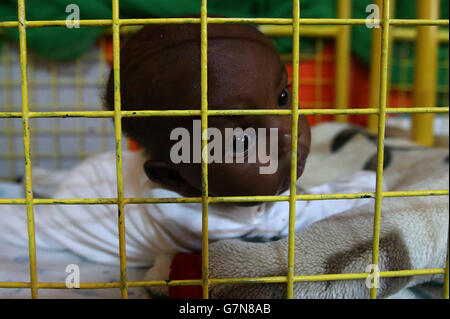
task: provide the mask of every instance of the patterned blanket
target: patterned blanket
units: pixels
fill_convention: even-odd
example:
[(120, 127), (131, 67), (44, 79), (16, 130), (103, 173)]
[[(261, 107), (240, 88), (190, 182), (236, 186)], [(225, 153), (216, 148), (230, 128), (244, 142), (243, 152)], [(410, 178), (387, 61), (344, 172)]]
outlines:
[[(382, 206), (379, 265), (380, 271), (445, 268), (448, 244), (449, 196), (427, 196), (429, 197), (384, 198)], [(295, 245), (295, 275), (335, 274), (344, 273), (364, 273), (371, 263), (374, 211), (374, 202), (321, 221), (296, 234)], [(307, 188), (325, 182), (343, 174), (348, 174), (361, 169), (376, 170), (376, 137), (370, 135), (363, 129), (342, 124), (333, 123), (318, 126), (313, 129), (313, 143), (310, 157), (304, 174), (298, 182)], [(449, 165), (448, 148), (426, 148), (418, 146), (406, 139), (387, 136), (385, 146), (385, 171), (384, 175), (385, 191), (439, 190), (449, 188)], [(231, 240), (214, 243), (210, 247), (210, 275), (214, 278), (282, 276), (287, 274), (288, 242), (286, 238), (268, 243), (250, 243), (237, 240)], [(444, 275), (428, 275), (424, 276), (381, 278), (377, 292), (378, 298), (442, 298)], [(294, 298), (368, 298), (370, 293), (365, 280), (338, 280), (325, 282), (299, 282), (294, 285)], [(211, 298), (284, 298), (286, 294), (286, 284), (243, 285), (222, 285), (211, 287)]]

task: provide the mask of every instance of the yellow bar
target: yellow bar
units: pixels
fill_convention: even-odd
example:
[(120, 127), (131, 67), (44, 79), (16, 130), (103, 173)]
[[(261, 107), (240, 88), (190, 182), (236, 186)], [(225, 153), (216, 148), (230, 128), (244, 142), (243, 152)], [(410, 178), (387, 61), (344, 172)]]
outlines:
[[(373, 28), (371, 55), (370, 72), (370, 81), (369, 102), (369, 106), (379, 108), (380, 102), (379, 100), (380, 96), (380, 87), (381, 75), (379, 71), (381, 67), (381, 59), (382, 43), (381, 36), (382, 38), (381, 30), (383, 30), (379, 27), (377, 28)], [(373, 134), (377, 134), (378, 120), (377, 115), (370, 115), (368, 118), (368, 131)], [(375, 4), (382, 10), (383, 6), (383, 0), (375, 0)], [(395, 3), (393, 2), (390, 6), (390, 13), (392, 17), (393, 14)], [(390, 34), (389, 41), (391, 41), (390, 48), (393, 40), (393, 35)], [(389, 79), (390, 79), (388, 74), (388, 87), (390, 82)], [(391, 48), (389, 54), (391, 54)], [(390, 70), (389, 66), (387, 70)]]
[(444, 289), (443, 296), (445, 299), (449, 299), (449, 276), (450, 278), (449, 271), (449, 261), (450, 257), (449, 252), (449, 243), (447, 243), (447, 258), (445, 272), (444, 285)]
[[(372, 107), (379, 108), (380, 88), (380, 75), (381, 61), (381, 28), (372, 28), (372, 46), (371, 51), (370, 74), (370, 81), (369, 102), (369, 106)], [(370, 115), (368, 118), (368, 131), (373, 134), (377, 134), (378, 120), (377, 115)], [(380, 8), (384, 7), (383, 6), (383, 0), (375, 0), (375, 4)]]
[[(344, 273), (340, 274), (330, 274), (316, 275), (294, 276), (294, 282), (311, 282), (326, 281), (347, 280), (366, 279), (370, 273)], [(284, 283), (288, 281), (285, 276), (275, 276), (271, 277), (241, 278), (211, 279), (211, 285), (228, 284), (235, 284), (274, 283)], [(379, 272), (379, 277), (385, 278), (396, 277), (402, 277), (426, 275), (437, 274), (443, 274), (445, 269), (441, 268), (436, 269), (430, 269), (408, 270), (393, 271)]]
[[(293, 20), (289, 18), (208, 18), (206, 22), (211, 23), (225, 24), (228, 23), (256, 24), (279, 25), (291, 25)], [(133, 25), (162, 24), (175, 24), (200, 23), (200, 18), (152, 18), (148, 19), (119, 19), (120, 26)], [(315, 18), (302, 18), (298, 21), (303, 25), (366, 25), (366, 19), (351, 19)], [(405, 25), (416, 26), (420, 25), (437, 26), (449, 26), (449, 20), (441, 19), (392, 19), (390, 24), (405, 26)], [(31, 27), (62, 26), (66, 26), (66, 20), (36, 20), (25, 22), (24, 26)], [(109, 19), (100, 19), (96, 20), (79, 20), (80, 26), (111, 26), (113, 20)], [(18, 27), (19, 23), (16, 21), (0, 21), (0, 28), (11, 28)], [(378, 19), (374, 19), (375, 23), (381, 21)]]
[[(248, 284), (263, 283), (267, 284), (276, 283), (287, 283), (287, 276), (271, 276), (273, 277), (221, 278), (216, 278), (210, 279), (210, 285), (235, 284)], [(341, 274), (307, 275), (294, 277), (294, 282), (309, 282), (326, 281), (345, 280), (366, 279), (370, 273), (343, 273)], [(128, 282), (128, 287), (160, 287), (181, 286), (202, 285), (202, 280), (192, 280), (153, 281), (132, 281)], [(379, 277), (384, 278), (418, 276), (444, 274), (445, 268), (439, 268), (435, 269), (429, 269), (407, 270), (379, 272)], [(80, 289), (95, 289), (120, 288), (121, 282), (110, 282), (106, 283), (80, 283)], [(67, 287), (65, 283), (43, 282), (39, 282), (38, 289), (72, 289)], [(31, 284), (28, 282), (0, 282), (0, 288), (30, 288)]]
[[(380, 112), (378, 118), (378, 133), (377, 156), (376, 187), (375, 210), (373, 233), (373, 244), (372, 265), (378, 265), (380, 232), (380, 225), (383, 191), (383, 176), (384, 154), (384, 142), (386, 118), (386, 110), (388, 94), (389, 45), (390, 0), (384, 0), (383, 5), (383, 17), (381, 26), (382, 30), (381, 41), (382, 45), (381, 66), (380, 70), (381, 74), (380, 85)], [(375, 285), (371, 290), (370, 295), (371, 299), (376, 299), (377, 291)]]
[[(299, 26), (299, 32), (300, 36), (305, 37), (320, 37), (331, 38), (335, 37), (338, 33), (339, 28), (335, 26), (325, 26), (321, 27), (311, 26)], [(261, 25), (257, 28), (267, 36), (272, 37), (292, 36), (293, 30), (292, 25)]]
[(119, 13), (119, 0), (112, 0), (113, 22), (112, 28), (113, 32), (113, 59), (114, 81), (114, 118), (115, 132), (116, 154), (116, 161), (118, 212), (119, 249), (121, 290), (122, 298), (128, 298), (127, 282), (126, 261), (125, 223), (123, 179), (122, 160), (122, 136), (121, 113), (120, 71), (120, 36)]
[[(325, 280), (366, 279), (368, 274), (342, 274), (307, 276), (294, 276), (294, 257), (295, 205), (297, 200), (312, 200), (362, 198), (376, 198), (373, 252), (372, 259), (376, 265), (378, 259), (381, 203), (382, 197), (428, 196), (448, 195), (448, 190), (397, 192), (382, 192), (383, 154), (385, 118), (387, 113), (448, 113), (448, 107), (436, 109), (425, 103), (421, 105), (427, 106), (408, 109), (387, 109), (389, 46), (389, 25), (448, 25), (448, 20), (389, 20), (389, 1), (385, 0), (383, 20), (381, 72), (379, 97), (381, 102), (379, 108), (343, 110), (298, 110), (299, 56), (299, 37), (301, 33), (300, 23), (307, 25), (327, 24), (336, 26), (359, 25), (365, 23), (365, 19), (300, 19), (300, 7), (299, 0), (294, 0), (293, 19), (285, 19), (207, 18), (207, 7), (206, 0), (202, 1), (201, 19), (119, 19), (119, 0), (112, 0), (113, 8), (113, 20), (84, 20), (84, 25), (112, 25), (114, 56), (115, 104), (114, 111), (72, 112), (29, 112), (27, 69), (26, 27), (39, 27), (46, 23), (50, 25), (65, 25), (65, 21), (25, 21), (25, 11), (24, 0), (18, 0), (19, 21), (7, 22), (0, 22), (0, 27), (19, 27), (22, 101), (22, 112), (0, 112), (0, 118), (22, 118), (25, 160), (26, 199), (1, 199), (0, 204), (22, 204), (27, 206), (27, 219), (29, 239), (30, 269), (30, 283), (11, 282), (7, 283), (0, 282), (0, 286), (31, 288), (33, 298), (37, 297), (37, 290), (41, 288), (65, 288), (63, 283), (37, 283), (33, 206), (41, 204), (117, 204), (119, 209), (119, 241), (121, 278), (119, 282), (82, 284), (83, 289), (120, 288), (123, 298), (127, 298), (127, 287), (133, 287), (157, 285), (165, 286), (176, 285), (202, 285), (204, 298), (208, 298), (208, 287), (212, 284), (246, 282), (287, 282), (287, 298), (293, 298), (293, 283), (306, 280), (313, 281)], [(207, 157), (202, 157), (202, 198), (158, 198), (154, 199), (124, 198), (123, 191), (121, 121), (122, 116), (134, 117), (145, 116), (178, 116), (201, 115), (202, 121), (202, 153), (207, 150), (207, 138), (208, 116), (233, 115), (263, 115), (267, 114), (292, 115), (291, 191), (289, 196), (221, 197), (208, 197)], [(293, 40), (294, 89), (292, 110), (208, 110), (207, 95), (207, 23), (261, 23), (285, 25), (292, 30)], [(201, 110), (133, 111), (121, 111), (120, 92), (120, 25), (159, 23), (201, 23), (201, 47), (202, 105)], [(114, 117), (115, 129), (118, 197), (110, 199), (34, 199), (32, 193), (29, 119), (35, 117), (63, 118), (68, 117)], [(296, 195), (295, 183), (296, 179), (298, 114), (333, 114), (337, 115), (360, 114), (378, 114), (378, 151), (377, 184), (376, 193), (343, 194)], [(208, 203), (219, 202), (242, 202), (246, 201), (290, 201), (288, 276), (253, 278), (209, 279), (208, 256)], [(203, 253), (202, 262), (203, 278), (199, 280), (184, 281), (126, 282), (125, 228), (124, 206), (128, 204), (149, 203), (181, 203), (202, 203), (202, 233)], [(448, 297), (448, 259), (446, 269), (412, 270), (380, 273), (380, 277), (404, 276), (437, 273), (446, 275), (444, 294)], [(371, 297), (376, 298), (376, 289), (371, 289)]]
[(295, 251), (295, 226), (296, 204), (296, 192), (297, 170), (297, 155), (298, 133), (298, 128), (299, 112), (298, 108), (299, 100), (299, 49), (299, 41), (300, 43), (299, 34), (300, 4), (299, 0), (293, 0), (293, 46), (292, 53), (293, 57), (292, 62), (293, 76), (292, 105), (291, 145), (291, 159), (290, 184), (289, 207), (289, 236), (288, 259), (287, 288), (287, 298), (292, 299), (293, 298)]
[(24, 150), (25, 170), (25, 187), (27, 214), (28, 240), (30, 265), (31, 295), (33, 299), (38, 298), (38, 288), (36, 264), (35, 228), (34, 223), (33, 203), (32, 180), (32, 172), (30, 154), (30, 132), (28, 111), (28, 91), (27, 68), (27, 47), (26, 38), (25, 15), (25, 0), (18, 0), (19, 37), (20, 45), (20, 58), (21, 80), (22, 114)]
[(202, 171), (202, 283), (203, 299), (209, 299), (209, 272), (208, 229), (208, 148), (207, 146), (208, 142), (208, 105), (207, 92), (208, 92), (207, 61), (207, 0), (202, 0), (201, 7), (201, 121), (202, 139), (201, 143), (202, 147), (201, 165)]
[[(28, 112), (29, 118), (72, 118), (76, 117), (95, 118), (103, 118), (114, 117), (114, 111), (84, 111), (82, 112), (74, 111), (72, 112)], [(136, 117), (159, 116), (201, 116), (201, 110), (147, 110), (143, 111), (121, 111), (120, 114), (123, 117)], [(208, 116), (255, 115), (288, 115), (292, 114), (292, 110), (288, 109), (283, 110), (277, 109), (265, 109), (229, 110), (208, 110)], [(374, 108), (353, 108), (349, 109), (303, 109), (299, 110), (299, 114), (308, 115), (326, 115), (349, 114), (378, 114), (380, 109)], [(402, 113), (406, 114), (423, 113), (449, 113), (449, 107), (416, 107), (414, 108), (386, 108), (386, 114), (395, 114)], [(0, 118), (22, 118), (22, 112), (0, 112)]]
[[(437, 34), (438, 27), (418, 27), (416, 45), (414, 95), (414, 105), (424, 105), (428, 107), (436, 107), (437, 70), (438, 48)], [(412, 118), (412, 136), (414, 141), (419, 144), (426, 146), (433, 146), (434, 142), (434, 134), (433, 130), (434, 114), (426, 114), (422, 115), (414, 115)], [(439, 16), (439, 10), (440, 0), (417, 0), (417, 18), (432, 19)]]
[[(60, 205), (93, 205), (118, 204), (117, 198), (100, 198), (58, 199), (40, 199), (33, 199), (33, 205), (47, 205), (51, 204)], [(266, 202), (289, 201), (291, 196), (283, 195), (276, 196), (237, 196), (215, 197), (208, 197), (208, 203), (252, 202)], [(296, 195), (296, 200), (329, 200), (354, 199), (375, 198), (377, 193), (350, 193), (346, 194), (322, 194)], [(183, 198), (124, 198), (124, 205), (135, 204), (175, 203), (202, 203), (202, 197), (185, 197)], [(382, 193), (383, 197), (411, 197), (434, 196), (449, 196), (449, 190), (430, 190), (426, 191), (394, 191)], [(0, 199), (0, 205), (6, 205), (13, 204), (22, 205), (27, 203), (28, 200), (21, 198), (15, 199)]]
[[(335, 66), (336, 70), (335, 75), (335, 105), (337, 109), (344, 109), (349, 107), (349, 92), (350, 70), (350, 26), (340, 26), (339, 29), (336, 40), (336, 57)], [(338, 17), (342, 19), (347, 19), (351, 17), (351, 0), (338, 0)], [(339, 122), (348, 122), (348, 115), (338, 115), (334, 118)]]
[[(387, 111), (389, 100), (389, 93), (391, 90), (391, 62), (393, 59), (393, 46), (394, 40), (392, 31), (395, 30), (395, 27), (390, 27), (388, 42), (389, 41), (388, 51), (389, 49), (388, 56), (388, 67), (387, 65), (388, 70), (388, 74), (387, 85), (388, 85), (387, 90), (387, 99), (388, 99), (386, 107), (386, 114), (388, 114)], [(390, 15), (390, 17), (395, 17), (395, 14), (396, 0), (391, 0), (389, 9)]]
[[(36, 111), (36, 92), (34, 83), (36, 78), (34, 70), (35, 69), (33, 55), (27, 57), (28, 94), (28, 98), (29, 112)], [(37, 129), (33, 126), (33, 122), (30, 122), (30, 152), (31, 160), (33, 160), (36, 166), (40, 165), (39, 159), (35, 159), (31, 154), (37, 154)]]
[(402, 26), (406, 25), (413, 26), (448, 26), (449, 24), (449, 20), (441, 19), (392, 19), (390, 23), (392, 25), (398, 25)]

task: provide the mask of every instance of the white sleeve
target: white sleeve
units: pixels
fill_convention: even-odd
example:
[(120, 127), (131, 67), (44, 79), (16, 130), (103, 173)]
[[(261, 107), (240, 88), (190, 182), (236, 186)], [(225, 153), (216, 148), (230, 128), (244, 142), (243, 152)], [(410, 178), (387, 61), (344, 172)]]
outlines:
[[(34, 213), (35, 235), (37, 248), (52, 249), (68, 249), (86, 258), (97, 262), (118, 263), (118, 246), (117, 205), (34, 205)], [(57, 199), (98, 198), (117, 198), (115, 168), (107, 158), (112, 154), (108, 153), (84, 161), (70, 172), (53, 197)], [(6, 205), (0, 207), (1, 216), (0, 225), (0, 237), (2, 244), (7, 243), (19, 245), (28, 245), (26, 205)]]
[[(39, 205), (35, 207), (35, 213), (36, 233), (42, 236), (43, 241), (52, 243), (70, 250), (90, 260), (105, 263), (118, 263), (118, 244), (117, 205), (69, 205)], [(63, 182), (53, 197), (59, 199), (113, 198), (117, 197), (115, 162), (110, 160), (115, 158), (112, 153), (106, 153), (85, 161), (70, 172), (65, 182)]]

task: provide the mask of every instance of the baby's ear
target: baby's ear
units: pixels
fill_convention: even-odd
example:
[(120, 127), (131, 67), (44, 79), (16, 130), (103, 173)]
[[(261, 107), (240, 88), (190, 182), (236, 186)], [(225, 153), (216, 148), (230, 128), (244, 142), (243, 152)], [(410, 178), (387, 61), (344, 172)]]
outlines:
[(148, 178), (154, 182), (159, 184), (176, 190), (183, 186), (184, 182), (178, 171), (174, 169), (167, 163), (162, 161), (154, 160), (147, 160), (144, 164), (144, 170)]

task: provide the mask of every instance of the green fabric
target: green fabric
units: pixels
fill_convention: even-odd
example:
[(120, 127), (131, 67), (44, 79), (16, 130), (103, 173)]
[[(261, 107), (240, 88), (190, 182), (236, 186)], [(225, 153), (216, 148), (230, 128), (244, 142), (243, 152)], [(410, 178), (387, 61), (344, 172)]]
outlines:
[[(65, 61), (74, 59), (83, 53), (105, 29), (100, 27), (85, 27), (69, 29), (65, 27), (47, 27), (43, 28), (27, 28), (27, 42), (29, 47), (38, 54), (52, 60)], [(26, 5), (26, 19), (31, 20), (64, 20), (70, 14), (65, 12), (66, 5), (74, 3), (80, 7), (80, 19), (91, 19), (112, 18), (111, 0), (27, 0)], [(292, 0), (208, 0), (208, 13), (232, 17), (292, 17)], [(172, 17), (193, 14), (198, 14), (200, 10), (200, 0), (120, 0), (120, 18)], [(301, 18), (331, 18), (336, 17), (336, 0), (301, 0)], [(364, 26), (352, 26), (352, 51), (360, 58), (368, 64), (370, 58), (371, 38), (372, 30)], [(17, 21), (17, 0), (1, 0), (0, 5), (0, 21)], [(415, 0), (396, 0), (396, 18), (415, 18)], [(371, 0), (352, 0), (352, 18), (365, 18), (368, 14), (365, 10), (366, 6), (374, 2)], [(398, 68), (399, 64), (399, 44), (394, 44), (392, 83), (400, 83)], [(292, 40), (288, 37), (273, 39), (280, 53), (290, 52), (292, 48)], [(449, 19), (449, 0), (441, 0), (441, 18)], [(2, 29), (8, 38), (18, 41), (18, 32), (17, 28)], [(441, 49), (439, 54), (441, 66), (448, 60), (448, 46)], [(440, 84), (448, 83), (448, 70), (441, 68), (439, 72)], [(302, 39), (301, 48), (308, 51), (315, 46), (313, 40)], [(411, 70), (408, 70), (408, 84), (412, 81)], [(408, 55), (413, 58), (414, 51), (411, 45)]]

